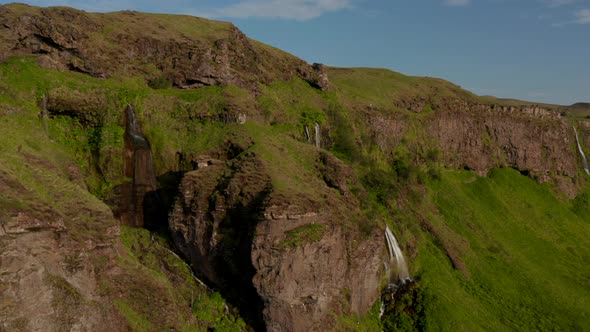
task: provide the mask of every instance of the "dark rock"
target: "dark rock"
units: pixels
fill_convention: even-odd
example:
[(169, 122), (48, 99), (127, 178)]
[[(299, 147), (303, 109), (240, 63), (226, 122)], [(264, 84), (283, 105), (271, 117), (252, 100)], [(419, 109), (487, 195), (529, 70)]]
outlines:
[[(179, 249), (205, 277), (223, 290), (237, 290), (247, 304), (242, 304), (241, 312), (249, 312), (250, 322), (256, 327), (266, 326), (267, 331), (323, 331), (334, 326), (333, 314), (365, 313), (379, 296), (384, 245), (382, 234), (376, 231), (367, 238), (362, 238), (357, 231), (351, 231), (341, 224), (359, 210), (354, 200), (344, 201), (331, 191), (326, 194), (335, 202), (322, 205), (311, 201), (287, 199), (273, 192), (272, 185), (262, 163), (253, 156), (244, 156), (230, 161), (231, 167), (215, 164), (187, 173), (181, 184), (181, 193), (169, 222), (172, 236)], [(289, 230), (317, 224), (323, 231), (317, 241), (301, 242), (298, 246), (285, 248), (280, 244), (289, 239)], [(328, 173), (346, 174), (347, 170), (341, 162), (325, 157), (324, 164)], [(346, 185), (327, 174), (330, 182), (347, 192)], [(352, 295), (345, 304), (342, 299), (345, 293)], [(345, 206), (347, 211), (338, 211)]]

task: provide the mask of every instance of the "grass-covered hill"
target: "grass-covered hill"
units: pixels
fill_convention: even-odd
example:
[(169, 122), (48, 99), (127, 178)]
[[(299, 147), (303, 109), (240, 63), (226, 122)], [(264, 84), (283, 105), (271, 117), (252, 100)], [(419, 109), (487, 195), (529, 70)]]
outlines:
[(62, 7), (42, 8), (19, 4), (11, 4), (0, 7), (3, 23), (0, 27), (0, 52), (3, 56), (34, 53), (40, 55), (37, 61), (47, 67), (84, 73), (96, 77), (110, 77), (115, 75), (142, 76), (154, 87), (196, 87), (226, 83), (255, 89), (257, 83), (289, 78), (296, 74), (312, 82), (318, 81), (317, 75), (311, 67), (296, 57), (248, 38), (231, 23), (214, 21), (188, 16), (138, 13), (130, 11), (102, 14), (88, 13)]
[[(561, 116), (558, 107), (480, 97), (442, 79), (405, 76), (385, 69), (312, 67), (293, 56), (249, 39), (230, 24), (189, 17), (128, 12), (96, 14), (65, 8), (40, 8), (17, 4), (0, 6), (0, 274), (0, 328), (9, 331), (53, 330), (228, 331), (263, 329), (362, 331), (427, 330), (437, 331), (590, 330), (590, 241), (590, 189), (577, 148), (572, 126), (577, 126), (584, 151), (590, 136), (590, 127), (583, 119)], [(124, 173), (129, 156), (125, 141), (125, 110), (131, 104), (151, 148), (162, 206), (172, 218), (144, 229), (119, 225), (121, 188), (131, 180)], [(387, 224), (397, 236), (415, 281), (399, 289), (379, 320), (379, 293), (389, 279), (382, 265), (387, 258), (383, 230)], [(202, 286), (185, 263), (168, 249), (176, 250), (214, 290)], [(211, 225), (211, 232), (201, 235), (199, 225)], [(211, 254), (203, 262), (195, 248)], [(249, 294), (231, 284), (248, 287)]]
[(579, 102), (581, 103), (577, 103), (567, 106), (563, 106), (562, 109), (565, 113), (571, 116), (580, 118), (584, 118), (588, 119), (588, 116), (590, 116), (590, 103), (589, 103)]

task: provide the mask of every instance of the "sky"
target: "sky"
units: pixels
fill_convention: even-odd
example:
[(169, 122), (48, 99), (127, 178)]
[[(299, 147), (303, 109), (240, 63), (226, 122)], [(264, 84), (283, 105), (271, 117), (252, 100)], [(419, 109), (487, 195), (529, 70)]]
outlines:
[[(125, 9), (150, 12), (187, 14), (232, 22), (250, 37), (287, 51), (311, 63), (316, 62), (342, 67), (375, 67), (391, 69), (408, 75), (439, 77), (453, 82), (477, 94), (551, 103), (570, 104), (583, 101), (590, 102), (590, 0), (215, 0), (99, 0), (89, 1), (67, 0), (20, 0), (31, 5), (46, 6), (65, 5), (89, 11), (105, 12)], [(11, 2), (0, 0), (0, 4)]]

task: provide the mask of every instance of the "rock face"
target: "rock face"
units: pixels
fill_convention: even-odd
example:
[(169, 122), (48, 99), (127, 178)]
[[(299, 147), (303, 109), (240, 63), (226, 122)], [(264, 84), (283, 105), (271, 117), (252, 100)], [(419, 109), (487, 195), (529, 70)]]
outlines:
[(149, 143), (142, 133), (135, 115), (134, 107), (130, 105), (126, 108), (125, 117), (126, 121), (125, 140), (125, 176), (131, 180), (130, 183), (126, 183), (121, 186), (121, 195), (118, 213), (122, 222), (127, 225), (136, 227), (153, 226), (158, 225), (165, 218), (162, 214), (162, 204), (159, 197), (151, 148)]
[[(572, 198), (577, 193), (573, 181), (582, 164), (575, 152), (575, 138), (571, 124), (564, 120), (557, 111), (535, 106), (510, 106), (490, 104), (480, 104), (457, 99), (446, 99), (432, 104), (434, 112), (422, 115), (422, 124), (424, 128), (423, 145), (428, 145), (440, 151), (442, 160), (445, 165), (473, 170), (484, 176), (491, 169), (497, 167), (512, 167), (542, 182), (554, 180), (563, 192)], [(382, 150), (394, 149), (400, 143), (410, 128), (408, 121), (399, 114), (388, 116), (367, 110), (372, 138)], [(430, 101), (422, 100), (413, 103), (416, 112), (420, 112)]]
[(559, 114), (541, 108), (519, 107), (500, 107), (492, 105), (465, 105), (448, 105), (442, 112), (438, 112), (431, 127), (433, 135), (439, 142), (445, 156), (451, 165), (473, 169), (483, 173), (494, 167), (505, 165), (529, 172), (535, 176), (542, 177), (552, 172), (562, 176), (574, 177), (577, 170), (577, 162), (570, 150), (573, 143), (572, 127), (560, 119)]
[[(147, 321), (142, 328), (152, 331), (174, 330), (178, 331), (187, 326), (200, 326), (193, 316), (189, 300), (181, 294), (175, 295), (171, 284), (167, 285), (167, 280), (180, 287), (186, 286), (183, 274), (179, 274), (163, 261), (156, 265), (163, 273), (155, 275), (137, 260), (120, 241), (121, 228), (109, 208), (73, 181), (72, 177), (81, 172), (76, 166), (69, 164), (65, 175), (60, 166), (43, 160), (35, 160), (33, 155), (27, 155), (25, 160), (18, 160), (18, 164), (36, 174), (28, 180), (15, 177), (3, 169), (11, 164), (2, 163), (0, 170), (0, 189), (3, 194), (0, 212), (0, 331), (129, 331), (138, 329), (137, 318)], [(49, 199), (48, 203), (36, 194), (40, 187)], [(150, 318), (146, 320), (146, 311)]]
[(356, 213), (354, 205), (347, 211), (340, 211), (333, 206), (343, 206), (344, 197), (327, 190), (333, 203), (323, 205), (305, 198), (288, 199), (274, 192), (272, 184), (262, 165), (253, 154), (228, 161), (227, 166), (219, 163), (186, 174), (181, 185), (181, 193), (169, 222), (173, 238), (178, 247), (207, 278), (221, 288), (228, 287), (240, 290), (254, 314), (262, 312), (262, 316), (251, 317), (260, 329), (262, 320), (268, 331), (322, 331), (334, 326), (332, 314), (364, 313), (379, 296), (384, 245), (379, 231), (361, 237), (358, 231), (346, 231), (342, 223)]
[[(73, 184), (68, 185), (56, 175), (52, 179), (53, 183), (44, 183), (50, 194), (58, 187), (64, 197), (74, 192), (80, 197), (77, 202), (83, 207), (71, 208), (65, 213), (47, 205), (41, 204), (35, 196), (7, 173), (0, 171), (0, 189), (10, 197), (28, 202), (34, 206), (27, 208), (4, 206), (0, 214), (0, 329), (8, 331), (40, 331), (85, 330), (106, 331), (124, 328), (125, 322), (108, 303), (113, 299), (100, 292), (100, 282), (117, 274), (112, 263), (116, 254), (118, 228), (107, 206), (90, 205), (82, 189)], [(86, 220), (86, 227), (100, 232), (101, 236), (93, 236), (89, 230), (83, 234), (77, 233), (76, 226)], [(56, 196), (55, 205), (62, 204), (61, 196)]]
[[(155, 85), (170, 83), (182, 88), (195, 88), (212, 85), (232, 84), (255, 90), (257, 83), (263, 83), (278, 79), (289, 79), (296, 74), (320, 89), (326, 88), (328, 83), (327, 75), (317, 66), (312, 67), (301, 60), (248, 39), (241, 31), (229, 23), (217, 22), (191, 17), (167, 17), (163, 15), (150, 15), (130, 11), (104, 14), (87, 13), (69, 8), (39, 8), (18, 4), (0, 6), (0, 16), (3, 23), (0, 27), (0, 59), (17, 54), (39, 54), (38, 63), (45, 67), (79, 72), (102, 78), (117, 75), (144, 75)], [(177, 33), (178, 25), (188, 24), (192, 28), (181, 35)]]
[(90, 305), (90, 301), (104, 302), (108, 301), (99, 295), (98, 289), (99, 279), (98, 273), (93, 268), (92, 257), (113, 257), (115, 253), (112, 246), (104, 248), (85, 248), (59, 239), (60, 229), (63, 224), (46, 224), (46, 221), (33, 220), (31, 216), (20, 213), (7, 227), (0, 236), (3, 247), (0, 256), (3, 274), (0, 280), (3, 285), (2, 296), (2, 318), (9, 318), (2, 322), (0, 326), (8, 330), (28, 330), (32, 331), (51, 330), (55, 331), (76, 329), (101, 331), (114, 330), (124, 326), (124, 321), (115, 319), (115, 312), (102, 312), (99, 305)]

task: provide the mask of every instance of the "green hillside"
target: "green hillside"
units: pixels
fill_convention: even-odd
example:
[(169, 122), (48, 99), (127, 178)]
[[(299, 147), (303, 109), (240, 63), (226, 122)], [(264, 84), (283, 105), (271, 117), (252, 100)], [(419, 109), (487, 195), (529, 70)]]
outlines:
[[(254, 86), (240, 82), (181, 89), (172, 85), (159, 69), (141, 72), (151, 64), (139, 63), (132, 73), (117, 72), (102, 78), (83, 73), (39, 67), (36, 55), (11, 56), (0, 62), (0, 223), (3, 227), (22, 212), (40, 219), (63, 218), (68, 240), (78, 250), (90, 242), (113, 241), (113, 252), (107, 262), (92, 258), (87, 268), (103, 279), (94, 296), (106, 298), (101, 312), (116, 312), (123, 325), (134, 331), (178, 330), (199, 331), (210, 328), (222, 331), (252, 330), (260, 324), (239, 298), (239, 290), (223, 289), (208, 290), (195, 281), (183, 261), (168, 250), (174, 248), (166, 223), (148, 230), (123, 226), (117, 234), (110, 232), (120, 224), (114, 216), (119, 187), (130, 180), (124, 176), (125, 134), (125, 107), (133, 104), (143, 131), (151, 146), (163, 205), (172, 212), (183, 174), (195, 169), (189, 164), (205, 157), (218, 160), (229, 170), (268, 176), (274, 205), (327, 206), (335, 212), (329, 225), (310, 225), (292, 229), (273, 251), (284, 252), (319, 241), (326, 231), (338, 228), (365, 241), (388, 225), (397, 236), (415, 281), (399, 290), (380, 321), (378, 317), (379, 299), (366, 315), (333, 313), (333, 330), (508, 331), (590, 330), (590, 184), (580, 168), (575, 175), (559, 174), (548, 165), (544, 181), (527, 176), (529, 170), (513, 169), (505, 157), (483, 177), (475, 170), (459, 169), (448, 162), (456, 159), (430, 132), (437, 115), (458, 99), (468, 105), (515, 105), (519, 103), (477, 96), (441, 79), (413, 77), (382, 69), (326, 67), (330, 89), (320, 90), (302, 76), (291, 75), (287, 80), (272, 64), (279, 63), (286, 68), (301, 60), (253, 41), (261, 57), (252, 69), (258, 76)], [(228, 34), (229, 24), (188, 17), (152, 15), (124, 12), (97, 16), (106, 23), (100, 33), (116, 31), (125, 23), (139, 35), (153, 28), (155, 37), (162, 39), (193, 39), (211, 43)], [(81, 300), (71, 293), (60, 305), (99, 307), (99, 301)], [(494, 144), (489, 132), (476, 133), (490, 150), (506, 151)], [(570, 136), (559, 136), (574, 159), (582, 167)], [(555, 129), (554, 119), (530, 117), (527, 124), (547, 123), (548, 130)], [(236, 161), (239, 157), (257, 159), (259, 169), (250, 169)], [(246, 177), (239, 194), (244, 196), (259, 183)], [(317, 125), (321, 135), (320, 148), (307, 136)], [(13, 14), (38, 10), (17, 4), (11, 8)], [(570, 197), (557, 184), (566, 176)], [(3, 300), (1, 309), (7, 316), (12, 304)], [(109, 42), (110, 36), (95, 37), (97, 43)], [(343, 308), (352, 301), (342, 292)], [(154, 86), (154, 77), (163, 79), (165, 84)], [(232, 175), (226, 169), (223, 174), (229, 183)], [(130, 19), (143, 24), (132, 25)]]
[[(590, 328), (588, 268), (584, 263), (588, 258), (588, 192), (571, 201), (566, 201), (545, 185), (541, 185), (511, 169), (497, 169), (484, 178), (465, 171), (444, 171), (440, 180), (427, 184), (427, 196), (419, 200), (403, 213), (397, 226), (405, 229), (406, 244), (418, 242), (416, 257), (410, 264), (421, 290), (423, 313), (414, 325), (430, 330), (466, 331), (473, 330), (499, 331), (514, 330), (584, 330)], [(390, 320), (388, 326), (406, 326)]]

